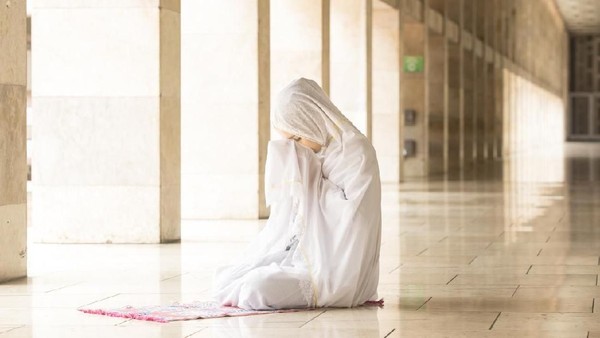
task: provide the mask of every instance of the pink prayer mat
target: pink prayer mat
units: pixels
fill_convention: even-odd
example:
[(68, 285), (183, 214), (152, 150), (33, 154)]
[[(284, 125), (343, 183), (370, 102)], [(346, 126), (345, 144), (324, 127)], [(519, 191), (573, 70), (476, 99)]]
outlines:
[(112, 309), (88, 309), (84, 308), (78, 310), (86, 313), (127, 318), (165, 323), (173, 321), (226, 317), (244, 316), (262, 314), (299, 311), (297, 310), (247, 310), (236, 307), (221, 306), (217, 302), (205, 301), (196, 302), (183, 304), (177, 303), (170, 305), (142, 306), (141, 307), (127, 306), (122, 308)]
[[(200, 301), (196, 302), (183, 304), (176, 303), (172, 305), (162, 306), (145, 306), (139, 307), (127, 306), (122, 308), (112, 309), (90, 309), (82, 308), (78, 310), (85, 313), (150, 321), (165, 323), (173, 321), (190, 320), (211, 318), (244, 316), (275, 313), (293, 312), (313, 309), (296, 309), (274, 310), (247, 310), (235, 307), (221, 306), (217, 302), (207, 301)], [(364, 304), (366, 306), (383, 306), (383, 299), (376, 301), (371, 301)]]

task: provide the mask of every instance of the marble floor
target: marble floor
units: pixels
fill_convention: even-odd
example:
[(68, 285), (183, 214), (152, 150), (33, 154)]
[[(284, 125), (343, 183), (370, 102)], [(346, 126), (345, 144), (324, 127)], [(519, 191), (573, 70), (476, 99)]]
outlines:
[(211, 278), (214, 268), (233, 259), (262, 226), (261, 221), (183, 221), (182, 244), (158, 245), (67, 245), (29, 244), (29, 278), (0, 284), (0, 338), (19, 337), (394, 337), (600, 337), (600, 288), (598, 281), (600, 270), (600, 143), (590, 144), (568, 144), (565, 155), (541, 156), (529, 155), (481, 166), (461, 176), (383, 185), (383, 228), (380, 293), (385, 299), (385, 308), (323, 309), (294, 313), (202, 320), (164, 324), (82, 314), (75, 309), (82, 306), (112, 307), (210, 299)]

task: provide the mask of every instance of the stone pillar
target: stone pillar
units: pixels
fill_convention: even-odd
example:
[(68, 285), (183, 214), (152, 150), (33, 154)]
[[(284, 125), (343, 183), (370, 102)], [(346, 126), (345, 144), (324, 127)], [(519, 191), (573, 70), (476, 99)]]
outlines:
[(447, 144), (447, 129), (448, 107), (447, 103), (448, 99), (447, 72), (447, 40), (444, 34), (444, 22), (445, 0), (428, 0), (429, 6), (426, 10), (425, 16), (428, 27), (427, 33), (428, 37), (426, 47), (428, 49), (426, 53), (428, 57), (425, 64), (426, 70), (427, 93), (426, 98), (428, 102), (426, 116), (427, 123), (426, 128), (427, 145), (428, 149), (427, 156), (427, 174), (440, 174), (446, 172)]
[(322, 85), (323, 52), (323, 33), (322, 20), (323, 0), (298, 1), (294, 0), (278, 0), (270, 2), (270, 46), (271, 64), (270, 69), (272, 90), (270, 95), (275, 96), (286, 84), (299, 77), (304, 77), (312, 79)]
[(27, 239), (27, 201), (26, 182), (27, 178), (26, 139), (27, 55), (26, 10), (25, 1), (13, 1), (0, 4), (0, 282), (26, 276), (27, 272)]
[(486, 91), (487, 77), (485, 57), (485, 33), (484, 35), (485, 19), (484, 11), (486, 4), (484, 1), (477, 1), (473, 1), (474, 13), (474, 30), (473, 34), (474, 38), (474, 52), (475, 56), (474, 61), (475, 65), (474, 76), (475, 104), (474, 105), (474, 157), (477, 163), (484, 158), (485, 140), (485, 131)]
[[(401, 22), (401, 30), (402, 34), (401, 49), (402, 70), (401, 77), (401, 98), (403, 114), (412, 110), (415, 114), (414, 121), (404, 124), (404, 142), (414, 142), (416, 154), (405, 157), (403, 169), (405, 177), (421, 177), (427, 175), (427, 164), (428, 150), (426, 133), (428, 120), (426, 116), (427, 112), (427, 104), (426, 95), (427, 87), (425, 83), (428, 60), (426, 44), (428, 39), (427, 27), (423, 23), (423, 7), (421, 2), (407, 0), (405, 8), (401, 8), (403, 15)], [(423, 69), (410, 66), (421, 57), (425, 65)]]
[[(328, 0), (310, 0), (306, 1), (288, 0), (278, 0), (270, 2), (270, 46), (271, 102), (273, 103), (281, 89), (288, 85), (292, 80), (302, 77), (314, 80), (323, 87), (323, 78), (328, 76), (324, 70), (329, 68), (325, 63), (329, 61), (328, 48), (324, 50), (328, 28), (323, 26), (328, 25), (328, 18), (323, 15), (324, 8), (328, 13)], [(271, 130), (272, 137), (277, 137), (274, 130)]]
[(503, 78), (502, 61), (498, 60), (494, 64), (493, 76), (494, 80), (494, 110), (492, 118), (493, 118), (494, 129), (493, 138), (493, 144), (491, 158), (500, 160), (502, 152), (502, 131), (503, 125), (502, 106), (504, 101), (503, 92)]
[[(503, 105), (502, 142), (502, 151), (501, 156), (507, 159), (514, 146), (513, 145), (514, 138), (511, 129), (514, 124), (513, 107), (514, 102), (513, 97), (513, 92), (515, 87), (512, 82), (514, 78), (506, 67), (505, 60), (503, 60), (503, 97), (504, 101)], [(506, 163), (503, 165), (506, 167)]]
[(257, 0), (257, 15), (258, 19), (257, 36), (257, 49), (258, 67), (257, 71), (258, 99), (257, 119), (258, 121), (258, 148), (256, 152), (258, 155), (258, 218), (264, 219), (269, 217), (269, 210), (266, 205), (265, 188), (265, 169), (268, 143), (270, 140), (270, 103), (269, 98), (271, 85), (270, 82), (270, 66), (271, 62), (270, 55), (270, 0)]
[(32, 66), (34, 125), (33, 184), (33, 221), (41, 241), (63, 243), (162, 243), (180, 240), (180, 6), (178, 0), (160, 1), (127, 0), (116, 2), (83, 2), (34, 0), (32, 12), (32, 49), (34, 53)]
[(399, 82), (398, 91), (398, 97), (399, 103), (398, 107), (399, 113), (399, 119), (398, 123), (399, 129), (398, 147), (399, 155), (399, 181), (402, 182), (405, 180), (405, 155), (404, 157), (405, 147), (404, 143), (405, 137), (405, 121), (404, 116), (405, 104), (403, 98), (404, 77), (403, 66), (404, 62), (403, 58), (404, 54), (404, 23), (406, 19), (405, 10), (406, 12), (406, 5), (404, 1), (398, 1), (396, 5), (398, 20), (398, 32), (399, 30), (398, 39), (398, 77)]
[(353, 123), (359, 130), (369, 137), (371, 137), (371, 55), (371, 34), (372, 0), (330, 0), (331, 17), (330, 22), (330, 95), (334, 103)]
[(493, 158), (498, 159), (502, 158), (503, 132), (503, 105), (505, 101), (504, 90), (504, 82), (503, 59), (502, 55), (505, 53), (504, 44), (504, 24), (505, 6), (504, 2), (500, 0), (496, 0), (495, 5), (497, 9), (497, 13), (494, 22), (495, 22), (495, 26), (493, 30), (493, 37), (495, 42), (496, 50), (494, 61), (494, 75), (495, 101), (494, 124)]
[(496, 100), (495, 93), (495, 56), (496, 52), (495, 33), (495, 24), (496, 10), (495, 1), (491, 0), (486, 2), (484, 9), (484, 16), (485, 20), (484, 29), (484, 54), (485, 64), (484, 68), (485, 76), (485, 98), (484, 123), (485, 127), (484, 134), (484, 147), (483, 156), (485, 160), (494, 158), (495, 126), (495, 104)]
[(495, 64), (494, 62), (495, 54), (492, 49), (486, 57), (486, 72), (487, 76), (486, 89), (486, 113), (485, 117), (486, 131), (486, 139), (484, 153), (484, 158), (487, 160), (495, 158), (494, 157), (495, 128), (496, 130), (495, 121), (496, 99), (496, 91)]
[(400, 123), (399, 118), (400, 114), (399, 99), (400, 88), (399, 69), (399, 19), (398, 10), (380, 0), (373, 0), (373, 46), (372, 53), (373, 62), (372, 75), (373, 107), (372, 124), (373, 128), (372, 141), (377, 153), (381, 174), (382, 182), (399, 182), (400, 178), (401, 153), (400, 140)]
[(270, 138), (269, 108), (270, 104), (269, 41), (269, 0), (233, 0), (207, 1), (184, 0), (182, 4), (182, 174), (182, 208), (183, 218), (259, 218), (267, 215), (264, 199), (263, 173), (266, 156), (266, 145)]
[(447, 78), (447, 121), (447, 156), (446, 167), (449, 173), (453, 174), (458, 173), (461, 166), (463, 154), (462, 152), (463, 134), (464, 83), (463, 58), (463, 49), (459, 39), (462, 28), (462, 0), (448, 0), (445, 2), (446, 18), (446, 38), (448, 39), (447, 52), (448, 77)]
[(322, 8), (321, 12), (322, 18), (321, 22), (322, 34), (322, 41), (321, 39), (322, 46), (321, 50), (322, 54), (321, 61), (322, 59), (322, 87), (324, 91), (328, 94), (330, 93), (330, 79), (331, 75), (330, 66), (331, 62), (330, 47), (330, 37), (331, 5), (330, 0), (321, 0)]
[(464, 171), (472, 165), (475, 153), (474, 150), (474, 137), (475, 127), (474, 123), (475, 101), (475, 58), (473, 45), (474, 39), (473, 35), (474, 27), (473, 4), (474, 0), (463, 0), (463, 29), (461, 33), (461, 44), (463, 48), (463, 74), (464, 80), (462, 104), (462, 109), (463, 113), (462, 124), (463, 134), (461, 147), (462, 157), (462, 167)]

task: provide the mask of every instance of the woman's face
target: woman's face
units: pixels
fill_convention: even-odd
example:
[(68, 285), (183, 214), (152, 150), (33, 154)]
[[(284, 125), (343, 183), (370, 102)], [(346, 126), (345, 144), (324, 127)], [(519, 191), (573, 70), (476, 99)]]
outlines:
[(319, 152), (321, 149), (321, 145), (320, 145), (316, 143), (300, 137), (281, 130), (276, 129), (282, 136), (283, 137), (287, 139), (291, 139), (311, 149), (315, 152)]

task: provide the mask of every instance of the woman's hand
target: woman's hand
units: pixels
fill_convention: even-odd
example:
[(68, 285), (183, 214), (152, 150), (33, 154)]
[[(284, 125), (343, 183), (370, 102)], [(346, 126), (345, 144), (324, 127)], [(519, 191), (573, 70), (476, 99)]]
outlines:
[(319, 144), (296, 135), (283, 131), (277, 129), (278, 132), (285, 138), (293, 140), (304, 146), (305, 146), (313, 150), (315, 153), (320, 151), (322, 146)]

